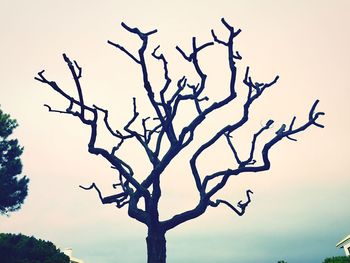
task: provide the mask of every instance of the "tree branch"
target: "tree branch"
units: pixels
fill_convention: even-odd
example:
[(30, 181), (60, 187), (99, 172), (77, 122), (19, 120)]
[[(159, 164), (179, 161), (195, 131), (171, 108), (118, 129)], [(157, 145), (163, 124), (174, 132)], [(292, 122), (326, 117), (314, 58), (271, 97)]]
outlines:
[[(82, 69), (74, 59), (74, 65), (66, 54), (63, 54), (64, 61), (66, 62), (70, 70), (76, 86), (78, 93), (81, 111), (80, 110), (80, 115), (82, 119), (85, 119), (84, 115), (85, 113), (84, 111), (85, 109), (84, 105), (85, 107), (81, 85), (79, 79), (81, 78), (82, 74)], [(78, 71), (77, 73), (76, 69), (77, 67)]]
[(251, 149), (249, 157), (244, 161), (240, 162), (239, 165), (241, 167), (251, 164), (254, 164), (255, 162), (255, 160), (253, 160), (254, 154), (255, 149), (256, 141), (259, 135), (264, 131), (270, 128), (271, 126), (274, 122), (273, 120), (269, 120), (258, 132), (254, 134), (251, 146)]
[[(196, 162), (199, 156), (207, 149), (213, 145), (225, 134), (230, 135), (234, 131), (241, 127), (248, 121), (249, 115), (249, 111), (250, 107), (256, 99), (260, 97), (267, 88), (272, 86), (276, 82), (278, 78), (276, 78), (271, 82), (267, 84), (263, 84), (264, 88), (259, 89), (255, 95), (251, 95), (251, 91), (253, 86), (249, 83), (252, 83), (245, 80), (249, 78), (248, 72), (249, 74), (249, 68), (248, 66), (244, 82), (248, 83), (249, 90), (247, 100), (243, 107), (243, 114), (240, 120), (233, 124), (225, 126), (220, 130), (208, 141), (199, 147), (197, 151), (193, 155), (190, 161), (191, 168), (196, 184), (198, 191), (203, 195), (205, 190), (206, 184), (202, 185), (198, 169), (197, 170)], [(232, 144), (229, 145), (235, 156), (236, 161), (240, 164), (242, 163), (239, 158), (237, 153)], [(272, 123), (268, 122), (266, 126), (270, 127)], [(255, 139), (254, 141), (254, 148), (255, 146)]]
[(251, 200), (251, 199), (250, 195), (254, 193), (250, 190), (247, 190), (246, 193), (247, 197), (247, 201), (245, 202), (244, 203), (241, 199), (237, 204), (237, 207), (241, 210), (239, 210), (230, 203), (229, 202), (224, 200), (218, 199), (214, 202), (210, 202), (209, 205), (213, 207), (217, 207), (220, 204), (224, 204), (233, 210), (237, 215), (241, 216), (245, 213), (246, 207), (250, 204)]
[(135, 120), (136, 120), (139, 115), (139, 114), (137, 111), (136, 102), (136, 98), (133, 98), (133, 111), (134, 113), (132, 119), (125, 125), (124, 130), (130, 134), (132, 136), (136, 138), (143, 147), (144, 148), (149, 159), (152, 164), (155, 165), (159, 162), (159, 160), (152, 150), (149, 148), (146, 142), (146, 138), (145, 136), (140, 134), (137, 132), (130, 129), (130, 127)]
[(107, 43), (115, 47), (123, 52), (127, 55), (135, 62), (138, 64), (142, 63), (133, 55), (126, 49), (122, 46), (113, 42), (108, 40)]
[[(229, 29), (230, 34), (227, 43), (228, 54), (229, 66), (231, 72), (230, 85), (230, 92), (228, 96), (222, 100), (218, 102), (214, 102), (211, 106), (204, 110), (187, 126), (183, 129), (179, 136), (180, 141), (184, 139), (188, 133), (193, 134), (195, 129), (201, 124), (208, 114), (218, 109), (223, 107), (234, 99), (235, 99), (237, 95), (235, 90), (236, 76), (236, 72), (235, 61), (236, 57), (234, 56), (233, 49), (233, 39), (239, 34), (240, 30), (234, 31), (233, 27), (230, 27), (226, 21), (222, 19), (223, 24)], [(197, 58), (198, 48), (196, 48), (196, 40), (194, 37), (192, 42), (193, 46), (193, 52), (190, 57), (198, 74), (201, 78), (201, 82), (200, 87), (197, 92), (197, 94), (201, 94), (205, 86), (206, 75), (201, 71)], [(214, 43), (210, 42), (201, 46), (200, 51), (202, 46), (206, 47), (211, 45)], [(198, 184), (198, 180), (196, 179), (196, 180)]]
[[(166, 120), (163, 116), (161, 111), (158, 105), (159, 104), (155, 99), (153, 90), (150, 82), (148, 76), (148, 72), (146, 63), (145, 58), (145, 52), (147, 48), (148, 42), (148, 37), (153, 34), (157, 32), (157, 30), (153, 30), (145, 33), (141, 31), (137, 28), (132, 28), (127, 25), (124, 22), (120, 25), (129, 32), (137, 35), (142, 40), (142, 44), (138, 51), (139, 55), (138, 59), (135, 58), (138, 63), (141, 67), (144, 86), (148, 96), (149, 100), (159, 119), (163, 127), (169, 127), (169, 129), (166, 129), (165, 132), (167, 134), (168, 138), (171, 143), (175, 143), (177, 139), (176, 138), (171, 122), (166, 122)], [(131, 56), (130, 52), (126, 52), (122, 50), (130, 56)], [(121, 48), (118, 46), (119, 50)]]
[[(43, 75), (44, 71), (39, 72), (37, 77), (34, 78), (41, 82), (50, 86), (54, 90), (69, 101), (69, 106), (66, 111), (66, 113), (77, 117), (86, 125), (90, 126), (91, 129), (90, 138), (88, 145), (88, 149), (90, 153), (97, 155), (101, 155), (114, 166), (133, 187), (135, 187), (146, 199), (148, 195), (149, 197), (149, 192), (138, 183), (126, 169), (132, 169), (124, 161), (114, 155), (103, 149), (95, 146), (97, 134), (97, 122), (98, 118), (97, 109), (88, 106), (82, 103), (84, 103), (81, 87), (78, 84), (78, 80), (81, 76), (81, 67), (77, 74), (74, 69), (67, 56), (64, 56), (64, 59), (70, 69), (78, 89), (78, 93), (81, 93), (80, 99), (77, 100), (70, 96), (61, 89), (56, 83), (57, 82), (47, 80)], [(93, 116), (92, 119), (86, 119), (84, 115), (84, 110), (88, 110)], [(81, 108), (81, 112), (75, 112), (71, 111), (73, 104), (77, 105)], [(76, 66), (78, 64), (75, 62)]]
[(222, 177), (221, 181), (217, 184), (209, 191), (205, 195), (209, 198), (219, 191), (226, 183), (230, 176), (235, 176), (241, 174), (241, 173), (266, 171), (270, 168), (269, 151), (276, 143), (289, 136), (296, 134), (305, 130), (313, 125), (320, 127), (314, 124), (320, 116), (324, 115), (324, 112), (319, 112), (315, 113), (315, 109), (318, 103), (318, 100), (316, 100), (311, 109), (309, 115), (309, 120), (302, 125), (295, 129), (290, 128), (286, 131), (281, 130), (281, 128), (277, 131), (274, 137), (268, 142), (264, 146), (262, 150), (262, 156), (263, 164), (259, 166), (241, 166), (236, 169), (229, 169), (217, 172), (206, 176), (203, 181), (203, 189), (206, 189), (208, 182), (218, 177)]
[(168, 89), (171, 83), (171, 78), (169, 77), (168, 64), (168, 63), (164, 55), (163, 54), (157, 55), (156, 53), (160, 46), (158, 45), (154, 50), (152, 53), (152, 55), (155, 59), (160, 60), (163, 64), (164, 76), (165, 82), (164, 86), (160, 92), (160, 96), (162, 103), (163, 108), (164, 106), (164, 110), (166, 113), (170, 111), (168, 111), (167, 103), (166, 103), (164, 95), (165, 93)]
[(241, 161), (238, 155), (238, 153), (233, 144), (231, 140), (232, 136), (229, 134), (232, 132), (228, 132), (223, 134), (225, 135), (225, 136), (228, 144), (231, 150), (232, 151), (236, 161), (239, 164), (241, 164)]
[(44, 104), (43, 106), (47, 107), (49, 112), (52, 112), (64, 114), (73, 114), (70, 112), (64, 111), (52, 109), (51, 106), (47, 105), (49, 104)]
[(125, 205), (129, 203), (130, 202), (125, 200), (130, 196), (125, 192), (124, 191), (120, 193), (114, 195), (103, 197), (101, 192), (99, 188), (97, 187), (95, 183), (92, 183), (91, 186), (87, 187), (86, 187), (79, 185), (79, 187), (85, 190), (89, 190), (94, 189), (97, 191), (99, 198), (102, 204), (107, 204), (116, 203), (117, 208), (121, 208)]

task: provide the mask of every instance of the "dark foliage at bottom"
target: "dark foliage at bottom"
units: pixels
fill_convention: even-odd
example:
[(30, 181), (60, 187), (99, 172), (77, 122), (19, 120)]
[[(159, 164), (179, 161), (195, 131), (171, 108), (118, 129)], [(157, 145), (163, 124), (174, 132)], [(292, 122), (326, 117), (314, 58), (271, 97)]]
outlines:
[(63, 253), (51, 242), (38, 239), (34, 237), (30, 237), (20, 234), (10, 234), (0, 233), (0, 262), (13, 263), (69, 263), (70, 261), (68, 256)]
[(350, 257), (342, 256), (336, 256), (338, 257), (327, 258), (322, 262), (324, 263), (350, 263)]

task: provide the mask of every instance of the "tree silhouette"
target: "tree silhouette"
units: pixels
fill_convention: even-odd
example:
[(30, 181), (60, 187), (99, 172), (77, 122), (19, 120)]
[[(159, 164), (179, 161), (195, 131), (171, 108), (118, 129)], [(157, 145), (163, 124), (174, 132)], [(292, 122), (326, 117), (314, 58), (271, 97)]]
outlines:
[(70, 263), (69, 257), (59, 250), (52, 242), (39, 239), (37, 239), (33, 236), (29, 237), (21, 234), (14, 234), (0, 233), (0, 261), (8, 263), (35, 263), (39, 262), (46, 263)]
[[(235, 29), (222, 18), (222, 23), (228, 32), (227, 40), (223, 40), (212, 30), (213, 41), (202, 44), (198, 44), (196, 37), (192, 37), (192, 50), (188, 53), (176, 45), (176, 48), (185, 61), (193, 66), (199, 80), (198, 84), (192, 84), (185, 75), (174, 83), (170, 76), (168, 68), (168, 61), (158, 46), (150, 52), (151, 58), (157, 60), (162, 66), (164, 85), (155, 94), (155, 87), (149, 77), (149, 69), (147, 61), (149, 57), (148, 48), (149, 39), (157, 30), (145, 32), (122, 23), (122, 27), (127, 31), (137, 36), (141, 41), (141, 45), (136, 54), (123, 46), (111, 41), (107, 42), (126, 55), (140, 67), (143, 87), (147, 94), (148, 100), (154, 111), (154, 115), (140, 119), (135, 97), (133, 100), (133, 116), (121, 130), (114, 130), (110, 122), (108, 110), (96, 105), (86, 105), (81, 85), (82, 69), (76, 61), (63, 54), (63, 58), (69, 69), (74, 80), (78, 95), (74, 97), (65, 92), (56, 82), (48, 79), (44, 76), (44, 70), (38, 73), (36, 80), (48, 85), (67, 100), (69, 106), (64, 110), (56, 110), (45, 104), (49, 111), (75, 116), (91, 130), (88, 145), (88, 151), (92, 154), (103, 156), (119, 174), (119, 182), (113, 185), (117, 192), (110, 196), (104, 196), (94, 182), (88, 187), (80, 186), (86, 190), (95, 189), (100, 199), (103, 204), (114, 204), (119, 208), (127, 206), (129, 216), (146, 225), (148, 229), (147, 242), (148, 263), (164, 263), (166, 259), (166, 232), (189, 220), (199, 217), (210, 207), (225, 205), (238, 215), (242, 216), (251, 201), (252, 190), (246, 190), (246, 201), (240, 201), (235, 205), (225, 200), (214, 199), (214, 195), (222, 189), (231, 177), (245, 173), (265, 171), (270, 168), (269, 150), (277, 143), (283, 139), (295, 140), (292, 136), (314, 125), (323, 129), (323, 125), (316, 122), (323, 112), (316, 112), (317, 99), (312, 106), (308, 118), (302, 125), (296, 126), (294, 116), (289, 125), (283, 124), (264, 145), (260, 153), (256, 152), (256, 143), (262, 133), (273, 127), (274, 120), (268, 120), (253, 136), (248, 156), (244, 158), (239, 153), (231, 135), (248, 122), (250, 106), (268, 89), (278, 81), (278, 75), (270, 82), (257, 82), (252, 79), (249, 68), (246, 68), (243, 83), (246, 88), (245, 101), (242, 107), (242, 113), (239, 119), (219, 129), (211, 138), (200, 145), (189, 160), (190, 166), (198, 195), (198, 202), (196, 206), (189, 210), (162, 221), (159, 217), (159, 202), (162, 194), (161, 187), (162, 174), (178, 154), (194, 141), (195, 133), (197, 129), (209, 115), (228, 104), (237, 98), (236, 87), (236, 61), (242, 59), (241, 55), (234, 49), (234, 41), (241, 31)], [(199, 54), (214, 45), (218, 45), (227, 50), (227, 56), (230, 75), (228, 94), (222, 99), (209, 103), (209, 98), (204, 95), (207, 82), (207, 77), (199, 61)], [(197, 166), (197, 160), (208, 149), (215, 145), (221, 139), (225, 139), (237, 166), (222, 169), (210, 174), (202, 174)], [(144, 150), (152, 167), (147, 177), (142, 181), (135, 178), (133, 167), (118, 155), (118, 150), (129, 140), (136, 140)], [(186, 125), (180, 128), (175, 125), (178, 109), (186, 102), (192, 104), (196, 111), (196, 116)], [(96, 142), (98, 130), (102, 124), (119, 142), (110, 149), (99, 147)], [(133, 128), (140, 122), (139, 129)]]
[(8, 215), (8, 213), (20, 209), (28, 192), (28, 185), (29, 179), (25, 176), (21, 176), (22, 170), (22, 164), (20, 159), (23, 149), (18, 143), (18, 139), (9, 139), (9, 137), (13, 132), (13, 131), (18, 125), (16, 120), (10, 118), (10, 115), (5, 113), (0, 109), (0, 214), (4, 215)]

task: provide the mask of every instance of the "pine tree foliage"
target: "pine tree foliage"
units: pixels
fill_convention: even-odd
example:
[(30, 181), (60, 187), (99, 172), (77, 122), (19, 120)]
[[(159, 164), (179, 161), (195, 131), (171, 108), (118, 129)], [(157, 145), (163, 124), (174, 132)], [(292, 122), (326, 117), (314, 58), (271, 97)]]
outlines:
[(28, 193), (28, 184), (29, 180), (26, 176), (22, 176), (22, 163), (20, 157), (23, 152), (23, 147), (20, 146), (17, 139), (13, 139), (9, 138), (13, 131), (18, 125), (16, 120), (10, 118), (10, 115), (5, 113), (0, 108), (0, 214), (4, 215), (8, 215), (8, 213), (20, 209)]
[(13, 263), (69, 263), (70, 261), (68, 256), (67, 256), (58, 249), (56, 247), (52, 242), (39, 239), (37, 239), (33, 236), (29, 237), (21, 234), (10, 234), (0, 233), (0, 262)]

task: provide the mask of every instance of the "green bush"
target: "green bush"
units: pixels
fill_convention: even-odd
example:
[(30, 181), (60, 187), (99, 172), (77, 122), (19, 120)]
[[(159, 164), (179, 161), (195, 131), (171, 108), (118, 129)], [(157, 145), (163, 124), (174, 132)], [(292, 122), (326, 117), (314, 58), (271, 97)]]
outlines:
[(322, 262), (324, 263), (350, 263), (350, 257), (342, 256), (336, 256), (338, 257), (327, 258)]
[(42, 240), (20, 234), (10, 234), (0, 233), (0, 262), (13, 263), (69, 263), (70, 261), (68, 256), (67, 256), (58, 249), (56, 247), (52, 242)]

